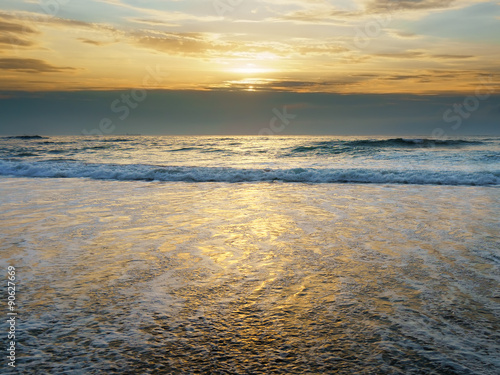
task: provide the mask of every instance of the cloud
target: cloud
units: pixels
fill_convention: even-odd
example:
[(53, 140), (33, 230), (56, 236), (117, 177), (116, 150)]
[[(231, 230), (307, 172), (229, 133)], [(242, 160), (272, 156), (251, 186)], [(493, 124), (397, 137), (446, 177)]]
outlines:
[(356, 84), (357, 80), (352, 77), (346, 77), (337, 80), (323, 81), (285, 81), (287, 80), (273, 82), (271, 87), (275, 90), (282, 90), (291, 91), (302, 88), (306, 89), (306, 91), (313, 89), (327, 89), (342, 86), (347, 86), (351, 85)]
[(138, 18), (130, 18), (129, 20), (132, 22), (150, 25), (157, 26), (165, 26), (174, 27), (181, 26), (177, 23), (166, 22), (165, 20), (154, 19)]
[(379, 57), (397, 59), (419, 59), (442, 60), (458, 60), (475, 58), (476, 57), (473, 55), (449, 54), (431, 54), (425, 53), (421, 51), (406, 51), (398, 53), (384, 53), (374, 54), (374, 56)]
[[(28, 39), (33, 35), (38, 34), (38, 31), (34, 29), (34, 28), (22, 23), (16, 22), (17, 20), (13, 17), (4, 13), (0, 13), (0, 45), (8, 45), (12, 47), (29, 47), (35, 45), (35, 43)], [(0, 46), (0, 49), (3, 49), (3, 46)]]
[(416, 34), (415, 33), (403, 31), (395, 30), (387, 30), (387, 33), (392, 36), (401, 39), (412, 39), (417, 38), (420, 36)]
[(396, 80), (394, 81), (403, 80), (414, 80), (418, 79), (420, 80), (422, 79), (426, 79), (431, 76), (427, 75), (391, 75), (393, 76), (388, 76), (383, 78), (383, 79), (388, 80)]
[(420, 70), (416, 71), (412, 74), (399, 73), (386, 75), (378, 75), (378, 81), (398, 81), (411, 80), (417, 82), (447, 82), (459, 80), (465, 82), (480, 82), (480, 78), (484, 73), (479, 72), (460, 70)]
[(188, 55), (202, 55), (208, 51), (217, 50), (226, 52), (229, 47), (223, 43), (219, 43), (205, 39), (202, 33), (164, 33), (163, 35), (151, 36), (138, 36), (135, 40), (139, 45), (157, 50), (163, 52)]
[(364, 81), (370, 80), (378, 76), (370, 74), (359, 74), (357, 75), (341, 76), (324, 80), (304, 80), (289, 78), (289, 77), (278, 79), (255, 78), (236, 80), (231, 80), (225, 81), (220, 84), (211, 85), (205, 88), (212, 90), (228, 90), (239, 91), (243, 90), (250, 91), (269, 91), (292, 92), (334, 92), (356, 86)]
[(281, 11), (274, 10), (276, 17), (269, 20), (280, 21), (290, 21), (313, 24), (334, 24), (343, 25), (350, 22), (359, 20), (376, 14), (385, 13), (394, 13), (400, 11), (417, 11), (450, 8), (457, 0), (369, 0), (367, 1), (361, 1), (357, 9), (348, 8), (343, 9), (325, 2), (307, 1), (299, 1), (296, 5), (302, 9), (287, 12), (283, 16)]
[(451, 7), (456, 0), (373, 0), (367, 4), (366, 7), (367, 12), (372, 13), (385, 13), (389, 11), (421, 10), (439, 9)]
[[(117, 0), (100, 0), (100, 2), (104, 3), (123, 9), (141, 16), (140, 18), (134, 18), (137, 19), (148, 19), (146, 17), (152, 17), (157, 20), (160, 19), (164, 22), (169, 21), (184, 21), (188, 20), (200, 22), (210, 22), (220, 20), (220, 18), (214, 12), (214, 16), (206, 15), (195, 15), (191, 6), (190, 13), (187, 13), (179, 11), (162, 10), (157, 8), (155, 9), (151, 7), (143, 7), (125, 3), (125, 2)], [(165, 8), (170, 7), (166, 4), (160, 5)]]
[(331, 7), (326, 8), (322, 9), (301, 10), (288, 13), (277, 19), (288, 21), (293, 21), (318, 24), (318, 23), (335, 24), (344, 24), (346, 21), (346, 19), (357, 17), (363, 15), (363, 11), (345, 11), (337, 10)]
[(75, 19), (54, 17), (49, 15), (31, 12), (15, 12), (14, 14), (0, 13), (0, 18), (4, 19), (4, 21), (0, 20), (0, 33), (2, 30), (2, 24), (5, 24), (4, 28), (9, 28), (13, 29), (12, 32), (35, 33), (39, 33), (34, 27), (41, 25), (46, 25), (52, 27), (66, 28), (66, 30), (83, 29), (103, 30), (117, 32), (118, 30), (111, 26), (101, 23), (88, 22)]
[(94, 28), (98, 27), (100, 28), (103, 26), (94, 23), (90, 23), (88, 22), (71, 19), (55, 18), (49, 18), (44, 20), (45, 22), (57, 25), (75, 27), (75, 26), (79, 27), (88, 28)]
[[(237, 80), (259, 77), (272, 80), (253, 83), (253, 89), (291, 91), (348, 91), (381, 92), (438, 91), (444, 88), (461, 92), (475, 85), (473, 74), (452, 72), (457, 80), (421, 69), (461, 69), (465, 72), (494, 72), (498, 54), (495, 49), (495, 34), (486, 38), (472, 30), (487, 25), (486, 18), (496, 21), (494, 9), (478, 7), (476, 11), (480, 16), (467, 18), (472, 11), (463, 7), (483, 0), (350, 0), (343, 2), (332, 2), (325, 0), (263, 0), (252, 4), (245, 2), (223, 17), (217, 17), (209, 0), (194, 8), (183, 1), (174, 4), (160, 1), (106, 0), (86, 3), (82, 14), (82, 4), (69, 3), (57, 17), (23, 10), (36, 8), (18, 6), (19, 10), (0, 14), (0, 57), (18, 57), (0, 60), (0, 77), (10, 87), (18, 89), (34, 82), (29, 78), (47, 80), (39, 86), (60, 85), (72, 88), (76, 85), (94, 87), (101, 84), (108, 88), (136, 85), (143, 71), (144, 63), (168, 65), (177, 74), (161, 87), (188, 88), (225, 87), (247, 89), (252, 83)], [(357, 31), (367, 32), (367, 45), (362, 48), (354, 44)], [(76, 78), (74, 67), (92, 66)], [(120, 61), (120, 70), (109, 74), (110, 67)], [(482, 43), (470, 43), (469, 33)], [(470, 25), (471, 31), (459, 32), (464, 25)], [(375, 73), (370, 77), (361, 77), (360, 73)], [(254, 63), (255, 70), (243, 68)], [(7, 49), (17, 47), (16, 55)], [(61, 80), (52, 79), (52, 74), (60, 76)], [(78, 49), (93, 52), (84, 55)], [(33, 72), (46, 73), (37, 77)], [(377, 21), (380, 27), (372, 27)]]
[(30, 27), (22, 24), (9, 22), (4, 21), (0, 19), (0, 32), (18, 33), (25, 34), (32, 34), (37, 33), (37, 31)]
[(426, 57), (426, 54), (420, 51), (404, 51), (406, 52), (394, 53), (384, 53), (374, 54), (374, 56), (378, 57), (389, 58), (397, 59), (416, 58)]
[(86, 44), (96, 45), (97, 46), (101, 46), (109, 44), (109, 42), (105, 42), (99, 41), (83, 38), (77, 38), (77, 39)]
[(432, 55), (433, 58), (440, 59), (468, 59), (473, 58), (476, 56), (470, 55), (466, 55), (448, 54), (441, 54), (437, 55)]
[(0, 36), (0, 44), (11, 45), (15, 46), (26, 47), (33, 46), (34, 42), (27, 40), (22, 39), (12, 35), (8, 35)]
[(0, 58), (0, 69), (7, 70), (12, 70), (21, 72), (32, 73), (61, 72), (71, 70), (75, 70), (75, 68), (69, 67), (57, 67), (50, 64), (42, 60), (37, 59), (23, 58)]
[(341, 46), (335, 45), (331, 45), (328, 43), (314, 43), (312, 44), (308, 44), (300, 45), (297, 47), (293, 47), (294, 51), (301, 54), (333, 54), (346, 52), (350, 50)]
[[(78, 36), (85, 35), (93, 35), (99, 34), (98, 38), (88, 37), (76, 38), (84, 43), (99, 46), (114, 43), (124, 36), (126, 33), (106, 24), (54, 17), (28, 12), (17, 12), (14, 14), (0, 13), (0, 50), (5, 50), (7, 46), (14, 47), (30, 47), (43, 45), (46, 39), (44, 38), (47, 28), (57, 32), (63, 29), (65, 35), (73, 34)], [(109, 41), (95, 40), (108, 37)], [(37, 30), (38, 27), (43, 33)]]
[(289, 57), (293, 55), (319, 55), (343, 53), (349, 51), (345, 47), (335, 44), (330, 41), (318, 42), (314, 39), (300, 38), (300, 40), (292, 39), (287, 42), (270, 42), (257, 41), (253, 42), (234, 40), (223, 40), (219, 35), (207, 33), (179, 33), (155, 31), (136, 33), (132, 38), (132, 42), (146, 48), (150, 48), (165, 53), (182, 55), (194, 57), (200, 57), (211, 58), (215, 57), (222, 58), (259, 58), (258, 54), (269, 54), (273, 56)]

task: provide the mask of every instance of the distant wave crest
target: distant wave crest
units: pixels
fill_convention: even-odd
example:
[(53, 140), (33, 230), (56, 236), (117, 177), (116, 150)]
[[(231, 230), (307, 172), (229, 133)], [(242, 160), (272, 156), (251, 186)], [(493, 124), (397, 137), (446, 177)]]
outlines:
[(292, 150), (292, 153), (325, 152), (330, 154), (351, 153), (356, 153), (362, 150), (368, 151), (383, 148), (423, 148), (446, 147), (463, 147), (484, 144), (480, 141), (475, 141), (458, 139), (452, 140), (444, 140), (420, 138), (392, 138), (388, 139), (368, 139), (349, 141), (322, 141), (296, 147)]
[(390, 138), (392, 139), (380, 140), (359, 140), (348, 142), (349, 146), (362, 146), (395, 147), (393, 146), (402, 147), (429, 147), (438, 146), (440, 147), (453, 146), (481, 145), (483, 142), (478, 141), (464, 140), (460, 139), (450, 140), (429, 139), (423, 138)]
[(3, 138), (10, 139), (23, 139), (27, 140), (36, 139), (48, 139), (48, 137), (44, 137), (39, 135), (22, 135), (18, 136), (8, 136)]
[(2, 160), (0, 164), (0, 175), (29, 177), (64, 178), (86, 178), (102, 180), (118, 180), (131, 181), (135, 180), (152, 181), (218, 182), (245, 182), (272, 181), (314, 183), (362, 183), (446, 185), (472, 185), (477, 186), (500, 185), (500, 171), (477, 171), (473, 172), (459, 171), (398, 170), (362, 169), (326, 169), (304, 168), (282, 169), (246, 169), (215, 167), (190, 167), (160, 166), (140, 164), (96, 164), (76, 162), (62, 162), (52, 161), (30, 162), (10, 161)]

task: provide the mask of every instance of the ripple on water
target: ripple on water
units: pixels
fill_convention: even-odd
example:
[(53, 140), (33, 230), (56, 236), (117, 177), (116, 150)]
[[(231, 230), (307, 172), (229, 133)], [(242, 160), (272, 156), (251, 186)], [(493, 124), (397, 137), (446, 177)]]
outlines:
[[(343, 186), (311, 186), (195, 184), (152, 185), (95, 181), (37, 181), (37, 186), (21, 179), (3, 179), (2, 184), (3, 229), (1, 261), (19, 265), (22, 306), (18, 364), (27, 373), (154, 373), (301, 374), (305, 373), (376, 374), (494, 374), (499, 367), (500, 349), (496, 260), (497, 242), (493, 231), (497, 222), (494, 190), (470, 188)], [(34, 201), (23, 200), (29, 191)], [(467, 193), (468, 201), (458, 199)]]

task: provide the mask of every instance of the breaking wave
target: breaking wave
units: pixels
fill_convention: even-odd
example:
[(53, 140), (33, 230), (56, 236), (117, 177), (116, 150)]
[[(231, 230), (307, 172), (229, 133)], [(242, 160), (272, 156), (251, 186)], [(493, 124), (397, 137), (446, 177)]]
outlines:
[(10, 136), (4, 137), (2, 138), (11, 139), (23, 139), (27, 140), (34, 139), (48, 139), (48, 137), (45, 137), (37, 135), (22, 135), (18, 136)]
[(379, 148), (411, 148), (458, 147), (463, 147), (483, 144), (484, 142), (458, 139), (454, 140), (445, 140), (418, 138), (393, 138), (389, 139), (376, 139), (345, 141), (328, 141), (316, 142), (309, 144), (296, 147), (292, 150), (292, 153), (317, 152), (326, 152), (335, 154), (340, 153), (353, 153), (365, 150), (373, 150)]
[(500, 185), (500, 170), (492, 171), (476, 171), (472, 172), (462, 171), (410, 170), (382, 169), (331, 169), (303, 168), (281, 169), (258, 168), (254, 169), (242, 169), (226, 167), (195, 167), (161, 166), (142, 164), (105, 164), (74, 162), (49, 161), (31, 162), (10, 161), (2, 160), (0, 164), (0, 175), (27, 177), (66, 178), (87, 178), (99, 180), (146, 181), (222, 182), (234, 183), (239, 182), (268, 182), (273, 181), (307, 183), (356, 183), (446, 185), (458, 185), (485, 186)]
[(479, 141), (463, 140), (461, 139), (449, 140), (429, 139), (421, 138), (391, 138), (393, 139), (379, 140), (359, 140), (348, 142), (349, 146), (360, 146), (395, 147), (419, 147), (423, 146), (430, 147), (437, 146), (441, 147), (452, 146), (458, 146), (479, 145), (483, 143)]

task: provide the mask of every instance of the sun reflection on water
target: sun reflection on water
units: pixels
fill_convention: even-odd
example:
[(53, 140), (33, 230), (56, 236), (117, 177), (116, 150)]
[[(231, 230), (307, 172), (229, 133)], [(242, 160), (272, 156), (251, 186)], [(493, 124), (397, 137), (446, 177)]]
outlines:
[[(5, 203), (6, 212), (25, 209), (30, 215), (5, 221), (4, 239), (17, 246), (17, 253), (23, 276), (23, 313), (27, 318), (20, 338), (25, 355), (19, 361), (46, 373), (54, 373), (54, 366), (35, 353), (49, 352), (60, 370), (115, 373), (180, 372), (205, 373), (390, 373), (395, 365), (400, 373), (446, 371), (433, 358), (478, 368), (494, 363), (482, 344), (487, 343), (495, 350), (484, 325), (500, 328), (491, 307), (493, 284), (488, 267), (475, 267), (486, 259), (469, 250), (476, 245), (474, 237), (455, 229), (466, 228), (470, 221), (487, 220), (491, 203), (484, 200), (485, 191), (472, 195), (473, 189), (466, 190), (470, 199), (481, 209), (470, 215), (464, 203), (454, 199), (454, 221), (436, 223), (431, 217), (445, 214), (447, 207), (418, 202), (419, 187), (377, 189), (373, 187), (261, 184), (172, 184), (130, 191), (131, 185), (102, 181), (82, 186), (87, 199), (71, 205), (80, 180), (62, 183), (40, 180), (38, 195), (57, 195), (61, 205), (24, 206)], [(453, 348), (445, 338), (449, 337), (475, 355), (449, 358)], [(17, 183), (8, 192), (20, 202), (28, 188)], [(101, 220), (103, 203), (115, 207)], [(57, 225), (58, 237), (47, 234), (52, 225)], [(481, 249), (494, 246), (486, 236)], [(399, 220), (402, 210), (414, 220)], [(456, 188), (456, 196), (464, 195), (464, 189)], [(420, 229), (413, 227), (414, 221), (421, 223)], [(448, 199), (449, 189), (440, 199)], [(463, 259), (472, 265), (465, 269)]]

